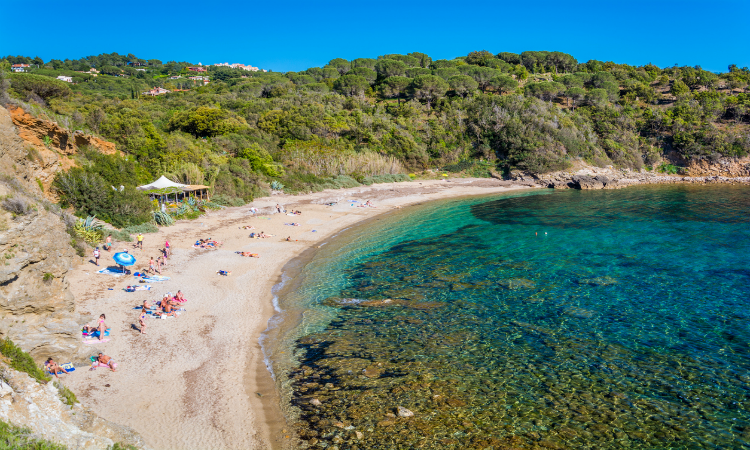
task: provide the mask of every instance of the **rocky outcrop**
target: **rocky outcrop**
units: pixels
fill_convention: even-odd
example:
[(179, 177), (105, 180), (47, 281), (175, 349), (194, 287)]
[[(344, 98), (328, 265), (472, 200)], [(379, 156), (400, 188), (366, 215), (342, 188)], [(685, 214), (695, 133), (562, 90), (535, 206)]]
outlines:
[(26, 144), (17, 134), (6, 109), (0, 108), (0, 175), (4, 176), (0, 182), (0, 196), (9, 196), (27, 205), (26, 210), (19, 214), (0, 208), (0, 337), (9, 337), (39, 363), (49, 355), (67, 361), (81, 360), (92, 349), (85, 349), (80, 338), (80, 324), (87, 321), (74, 311), (74, 299), (68, 288), (66, 277), (69, 269), (81, 260), (70, 245), (70, 239), (61, 215), (53, 213), (55, 208), (41, 200), (41, 191), (34, 177), (35, 173), (34, 161), (28, 159)]
[(41, 438), (61, 444), (72, 450), (77, 449), (85, 450), (105, 449), (117, 443), (144, 448), (144, 443), (141, 437), (131, 429), (102, 419), (78, 403), (71, 407), (62, 402), (58, 389), (52, 382), (41, 384), (26, 374), (9, 368), (6, 364), (0, 362), (0, 420), (18, 426), (29, 428), (33, 434)]
[(94, 148), (105, 154), (112, 154), (117, 153), (115, 144), (91, 135), (77, 131), (71, 132), (52, 121), (36, 118), (19, 107), (11, 107), (8, 111), (0, 106), (0, 128), (16, 127), (10, 131), (19, 138), (24, 151), (20, 153), (20, 157), (25, 158), (30, 172), (29, 177), (34, 181), (42, 184), (45, 196), (52, 200), (56, 200), (54, 193), (49, 189), (56, 173), (61, 170), (67, 170), (75, 165), (75, 161), (71, 158), (81, 147), (86, 146)]
[(716, 160), (704, 159), (689, 161), (685, 171), (688, 176), (693, 177), (750, 177), (750, 158), (720, 158)]
[(593, 176), (585, 175), (576, 175), (571, 178), (572, 187), (583, 190), (596, 189), (616, 189), (621, 187), (617, 179), (602, 175)]
[(616, 189), (632, 185), (649, 184), (713, 184), (717, 183), (740, 184), (750, 184), (750, 158), (739, 159), (725, 158), (717, 161), (701, 160), (692, 161), (680, 171), (689, 175), (670, 175), (642, 170), (616, 169), (611, 166), (603, 168), (582, 165), (578, 165), (575, 170), (561, 171), (539, 175), (516, 172), (512, 173), (513, 182), (526, 183), (532, 182), (538, 186), (559, 189), (579, 189), (583, 190), (602, 189)]

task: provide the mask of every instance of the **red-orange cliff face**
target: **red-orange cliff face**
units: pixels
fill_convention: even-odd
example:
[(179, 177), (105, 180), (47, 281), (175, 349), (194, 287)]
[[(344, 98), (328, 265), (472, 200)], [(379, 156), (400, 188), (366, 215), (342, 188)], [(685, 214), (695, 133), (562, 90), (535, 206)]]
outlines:
[(33, 178), (39, 180), (43, 186), (45, 196), (52, 200), (56, 200), (53, 192), (49, 189), (56, 173), (61, 170), (65, 171), (76, 165), (76, 161), (70, 157), (77, 153), (80, 148), (86, 146), (96, 149), (105, 154), (114, 154), (118, 152), (114, 143), (80, 132), (71, 132), (54, 122), (35, 117), (18, 107), (11, 107), (8, 111), (18, 136), (24, 141), (28, 151), (27, 158), (30, 163)]

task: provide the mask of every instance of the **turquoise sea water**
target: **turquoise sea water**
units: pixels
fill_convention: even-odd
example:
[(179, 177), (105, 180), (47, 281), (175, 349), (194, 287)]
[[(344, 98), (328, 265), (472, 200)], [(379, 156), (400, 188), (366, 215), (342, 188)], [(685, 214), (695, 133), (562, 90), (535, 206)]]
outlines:
[[(289, 361), (274, 355), (277, 378), (287, 396), (287, 413), (297, 418), (301, 438), (314, 448), (644, 448), (750, 448), (750, 187), (677, 187), (640, 187), (614, 191), (537, 191), (425, 204), (348, 231), (326, 245), (302, 271), (298, 287), (281, 298), (281, 307), (305, 312), (299, 326), (288, 332)], [(412, 410), (414, 417), (398, 417), (398, 406)]]

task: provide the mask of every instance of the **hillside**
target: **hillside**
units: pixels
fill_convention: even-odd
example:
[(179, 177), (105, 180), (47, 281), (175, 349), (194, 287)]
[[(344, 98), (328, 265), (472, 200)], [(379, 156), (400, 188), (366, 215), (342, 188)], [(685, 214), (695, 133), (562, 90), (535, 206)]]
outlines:
[[(288, 73), (254, 72), (210, 65), (205, 73), (188, 70), (193, 64), (108, 54), (67, 61), (6, 57), (4, 71), (13, 63), (29, 63), (29, 73), (4, 74), (2, 101), (17, 104), (33, 115), (44, 116), (69, 129), (97, 135), (112, 141), (126, 158), (77, 155), (80, 170), (72, 172), (67, 181), (93, 178), (96, 186), (125, 185), (127, 201), (137, 202), (132, 187), (166, 173), (172, 180), (211, 185), (219, 204), (242, 204), (273, 187), (292, 192), (402, 179), (404, 175), (437, 168), (486, 176), (490, 170), (506, 174), (513, 170), (539, 174), (566, 169), (577, 163), (675, 173), (696, 162), (747, 156), (750, 152), (750, 96), (747, 92), (750, 70), (733, 66), (720, 75), (694, 67), (633, 66), (599, 61), (578, 62), (573, 56), (559, 52), (492, 53), (479, 51), (451, 60), (435, 60), (421, 53), (330, 61), (326, 66)], [(86, 193), (66, 191), (71, 182), (52, 185), (64, 204), (75, 206), (79, 214), (97, 213), (122, 226), (139, 220), (114, 216), (103, 199), (100, 205), (83, 204), (78, 197)], [(157, 96), (143, 95), (156, 86), (170, 91)], [(71, 76), (74, 84), (54, 79), (60, 75)], [(210, 82), (190, 78), (207, 76)], [(145, 218), (143, 210), (134, 216)]]

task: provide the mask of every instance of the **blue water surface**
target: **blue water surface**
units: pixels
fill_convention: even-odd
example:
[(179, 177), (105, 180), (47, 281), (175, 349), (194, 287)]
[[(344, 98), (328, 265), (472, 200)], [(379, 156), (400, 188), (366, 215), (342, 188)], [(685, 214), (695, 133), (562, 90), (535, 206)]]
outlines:
[[(286, 306), (306, 309), (305, 321), (294, 333), (297, 359), (286, 370), (290, 402), (301, 422), (300, 436), (312, 447), (370, 448), (750, 448), (750, 187), (635, 187), (616, 191), (536, 191), (491, 198), (456, 200), (424, 205), (352, 230), (329, 244), (304, 268), (301, 286), (282, 300)], [(414, 417), (399, 417), (399, 406), (413, 411)]]

